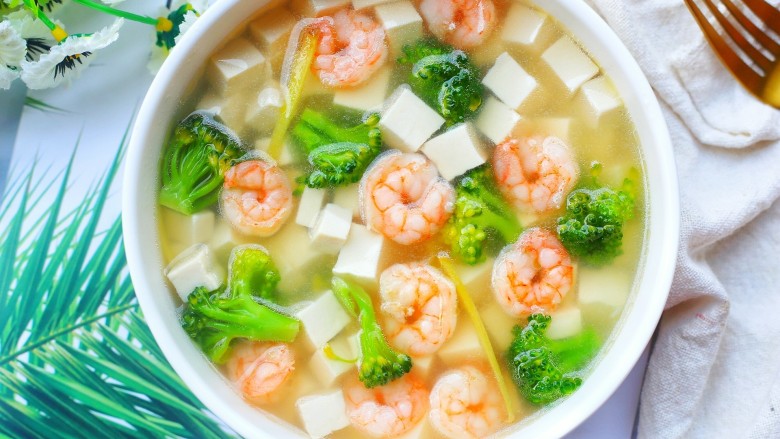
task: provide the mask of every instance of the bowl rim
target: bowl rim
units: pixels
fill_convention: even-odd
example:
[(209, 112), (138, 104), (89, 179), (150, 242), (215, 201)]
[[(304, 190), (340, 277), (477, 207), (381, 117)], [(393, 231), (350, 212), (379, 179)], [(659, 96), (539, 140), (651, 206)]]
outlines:
[[(566, 415), (546, 424), (533, 420), (520, 422), (521, 430), (509, 433), (512, 438), (560, 437), (571, 431), (593, 413), (612, 395), (634, 366), (654, 332), (663, 310), (672, 280), (679, 242), (679, 198), (677, 177), (670, 136), (659, 104), (646, 78), (627, 48), (601, 17), (582, 0), (558, 0), (545, 2), (542, 8), (559, 20), (564, 16), (578, 17), (562, 24), (580, 41), (586, 34), (592, 41), (584, 45), (606, 71), (605, 59), (614, 64), (609, 74), (624, 99), (629, 97), (637, 102), (625, 105), (631, 108), (642, 108), (641, 112), (630, 111), (635, 124), (646, 124), (647, 138), (640, 138), (640, 147), (645, 169), (645, 182), (647, 202), (651, 209), (648, 213), (643, 258), (652, 252), (652, 257), (640, 262), (642, 280), (631, 296), (641, 298), (643, 307), (639, 314), (636, 303), (625, 305), (633, 309), (622, 311), (621, 324), (628, 322), (635, 331), (628, 334), (625, 327), (611, 337), (613, 344), (585, 381), (580, 390), (546, 411)], [(158, 287), (161, 276), (160, 264), (150, 268), (147, 246), (141, 246), (141, 240), (129, 238), (142, 235), (140, 207), (148, 191), (156, 191), (156, 182), (139, 184), (142, 173), (148, 133), (158, 121), (155, 117), (158, 108), (170, 97), (165, 91), (177, 80), (177, 71), (200, 46), (209, 29), (233, 9), (241, 4), (243, 0), (223, 0), (211, 6), (195, 23), (172, 52), (155, 77), (142, 103), (133, 126), (126, 157), (122, 194), (122, 220), (128, 266), (139, 303), (154, 337), (171, 366), (203, 404), (239, 434), (248, 437), (276, 437), (287, 429), (275, 428), (271, 420), (263, 424), (268, 430), (258, 431), (255, 424), (246, 419), (248, 411), (232, 410), (224, 404), (224, 396), (209, 386), (203, 375), (203, 365), (195, 365), (187, 361), (187, 356), (163, 319), (171, 319), (155, 304), (152, 296)], [(259, 1), (252, 7), (256, 10), (279, 1)], [(656, 164), (652, 170), (647, 165), (648, 153)], [(605, 361), (612, 361), (610, 368), (601, 367)], [(606, 386), (593, 377), (606, 379)], [(620, 81), (616, 81), (615, 72), (621, 72)], [(657, 294), (643, 294), (646, 289)]]

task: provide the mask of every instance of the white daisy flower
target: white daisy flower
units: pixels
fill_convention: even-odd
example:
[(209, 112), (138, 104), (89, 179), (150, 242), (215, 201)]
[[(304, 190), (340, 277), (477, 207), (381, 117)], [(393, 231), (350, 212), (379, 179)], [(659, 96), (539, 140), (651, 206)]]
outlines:
[(18, 67), (25, 56), (27, 48), (25, 40), (20, 36), (16, 29), (12, 28), (9, 21), (2, 21), (0, 24), (0, 66), (7, 67)]
[(198, 18), (198, 14), (194, 11), (188, 11), (184, 16), (183, 22), (179, 26), (179, 33), (174, 39), (176, 44), (178, 44), (181, 38), (190, 28)]
[(21, 65), (22, 69), (21, 77), (30, 89), (43, 89), (57, 86), (78, 76), (82, 70), (88, 66), (91, 61), (94, 52), (111, 44), (118, 38), (118, 32), (123, 23), (123, 19), (117, 19), (112, 25), (92, 34), (84, 35), (72, 35), (57, 45), (53, 46), (49, 52), (43, 55), (36, 61), (22, 61)]
[[(26, 59), (29, 61), (37, 60), (41, 55), (48, 52), (52, 46), (57, 44), (53, 38), (50, 29), (40, 20), (34, 19), (32, 15), (25, 10), (20, 10), (8, 14), (5, 18), (10, 24), (26, 42), (27, 48)], [(54, 23), (63, 28), (62, 23), (55, 19)]]
[(15, 79), (19, 77), (19, 70), (10, 68), (4, 65), (0, 65), (0, 89), (9, 89), (11, 84)]

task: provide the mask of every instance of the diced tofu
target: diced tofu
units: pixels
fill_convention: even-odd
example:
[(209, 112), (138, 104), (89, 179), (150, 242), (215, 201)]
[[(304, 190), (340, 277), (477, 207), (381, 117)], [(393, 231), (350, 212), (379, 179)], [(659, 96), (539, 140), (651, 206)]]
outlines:
[(333, 196), (333, 203), (352, 211), (353, 219), (360, 219), (360, 204), (359, 195), (360, 185), (356, 183), (346, 186), (341, 186), (334, 189)]
[(287, 290), (287, 286), (292, 282), (300, 278), (300, 270), (322, 255), (310, 246), (310, 239), (306, 228), (291, 221), (285, 225), (274, 235), (264, 243), (280, 273), (282, 279), (279, 288), (283, 290)]
[(434, 363), (435, 359), (435, 355), (430, 355), (422, 357), (412, 357), (412, 372), (420, 378), (425, 379), (430, 375), (431, 369)]
[(456, 269), (458, 276), (465, 287), (470, 293), (476, 302), (488, 302), (493, 301), (493, 294), (491, 290), (491, 281), (494, 259), (488, 257), (485, 261), (475, 265), (457, 264)]
[(477, 358), (481, 358), (483, 351), (478, 338), (476, 332), (467, 315), (459, 315), (457, 327), (453, 335), (437, 352), (437, 356), (448, 366), (456, 366)]
[(545, 335), (551, 339), (560, 339), (572, 336), (582, 331), (582, 318), (580, 309), (575, 307), (571, 307), (557, 310), (551, 315), (551, 320)]
[(451, 180), (467, 171), (483, 164), (487, 158), (487, 154), (484, 150), (470, 123), (462, 123), (429, 140), (422, 146), (421, 150), (436, 166), (440, 174), (447, 180)]
[(209, 242), (214, 232), (215, 224), (215, 215), (213, 211), (208, 210), (195, 213), (191, 215), (184, 215), (168, 208), (162, 207), (160, 212), (165, 229), (169, 237), (187, 246), (197, 243)]
[(367, 8), (381, 4), (386, 3), (394, 0), (352, 0), (353, 9), (358, 10)]
[(335, 336), (350, 322), (350, 318), (332, 291), (328, 290), (316, 299), (295, 312), (295, 316), (300, 320), (307, 338), (307, 339), (315, 349), (320, 349)]
[(342, 89), (337, 90), (334, 95), (334, 104), (361, 111), (376, 110), (380, 110), (388, 94), (388, 89), (390, 81), (391, 69), (388, 67), (384, 67), (377, 72), (364, 84), (359, 87)]
[(224, 271), (215, 263), (213, 255), (205, 244), (195, 244), (185, 250), (173, 259), (165, 269), (164, 272), (181, 299), (186, 302), (188, 296), (196, 287), (204, 287), (210, 291), (217, 289), (222, 285), (224, 277)]
[(601, 270), (584, 267), (579, 267), (578, 274), (579, 281), (578, 290), (578, 297), (580, 305), (600, 304), (613, 308), (616, 312), (622, 307), (631, 291), (632, 283), (633, 279), (632, 272), (619, 270)]
[(500, 99), (512, 109), (518, 109), (522, 104), (537, 88), (537, 81), (530, 75), (506, 52), (498, 56), (494, 64), (483, 79), (482, 83), (488, 88)]
[(312, 247), (316, 248), (325, 253), (337, 255), (347, 240), (352, 222), (352, 211), (344, 208), (332, 203), (328, 203), (320, 212), (314, 225), (310, 230), (310, 235)]
[(518, 3), (513, 3), (508, 12), (503, 26), (502, 39), (509, 43), (514, 43), (529, 46), (535, 43), (545, 22), (547, 17), (545, 14)]
[(349, 0), (292, 0), (291, 6), (294, 11), (305, 16), (312, 16), (317, 17), (322, 16), (341, 8), (347, 6), (352, 2)]
[(386, 241), (382, 235), (368, 230), (365, 226), (358, 224), (352, 224), (347, 242), (340, 252), (336, 263), (333, 269), (334, 274), (348, 275), (365, 285), (374, 285), (378, 282), (380, 258)]
[(346, 414), (346, 409), (343, 392), (340, 389), (326, 393), (315, 395), (311, 395), (300, 398), (296, 401), (296, 406), (305, 429), (310, 436), (315, 439), (321, 438), (333, 432), (345, 428), (351, 424)]
[[(286, 140), (281, 153), (281, 154), (277, 161), (280, 166), (287, 166), (296, 164), (298, 160), (292, 148)], [(269, 137), (259, 138), (255, 143), (255, 149), (262, 152), (266, 153), (270, 144), (271, 138)], [(290, 179), (291, 183), (295, 179)]]
[(295, 220), (297, 224), (310, 228), (314, 226), (321, 210), (328, 192), (323, 189), (316, 189), (305, 187), (301, 195)]
[[(356, 367), (356, 363), (351, 363), (329, 358), (326, 354), (323, 348), (316, 350), (310, 359), (309, 364), (313, 373), (320, 381), (323, 385), (328, 386), (332, 385), (336, 379), (346, 372)], [(339, 336), (329, 342), (329, 346), (338, 357), (345, 359), (355, 359), (359, 354), (359, 348), (355, 347), (354, 350), (350, 342), (350, 338)], [(354, 333), (352, 337), (357, 337)]]
[(267, 78), (269, 67), (263, 54), (247, 39), (239, 37), (229, 43), (215, 54), (211, 59), (208, 69), (210, 81), (223, 96), (241, 94), (245, 93), (253, 88), (257, 89)]
[(297, 20), (293, 14), (283, 7), (279, 7), (265, 13), (258, 19), (249, 24), (249, 29), (251, 34), (256, 42), (268, 53), (284, 53), (291, 31)]
[(277, 86), (273, 85), (262, 89), (255, 100), (249, 102), (248, 106), (245, 112), (245, 122), (248, 127), (257, 132), (265, 134), (269, 134), (275, 125), (281, 108), (283, 98), (280, 90)]
[(584, 83), (595, 76), (599, 71), (598, 67), (580, 47), (568, 36), (564, 36), (557, 41), (542, 54), (542, 58), (552, 69), (565, 85), (572, 94)]
[(521, 119), (520, 115), (510, 107), (494, 97), (489, 96), (484, 103), (476, 121), (476, 128), (494, 143), (498, 144), (505, 140), (510, 135)]
[(479, 308), (480, 315), (492, 342), (495, 350), (500, 351), (504, 351), (509, 345), (513, 339), (512, 328), (521, 321), (514, 318), (507, 314), (495, 300), (493, 300)]
[(213, 93), (206, 93), (199, 101), (196, 106), (196, 109), (205, 111), (214, 115), (220, 115), (223, 103), (221, 98), (217, 95)]
[(549, 118), (542, 118), (537, 121), (537, 133), (544, 135), (551, 135), (559, 138), (568, 144), (570, 141), (571, 118), (561, 117), (551, 117)]
[(246, 119), (245, 114), (247, 109), (252, 102), (251, 94), (248, 92), (244, 93), (235, 93), (223, 97), (221, 105), (217, 114), (228, 128), (239, 135), (243, 135), (246, 127)]
[(216, 225), (211, 239), (208, 244), (218, 261), (222, 261), (227, 262), (230, 254), (233, 248), (238, 245), (245, 243), (244, 240), (238, 238), (238, 235), (233, 230), (229, 223), (219, 220)]
[(408, 87), (403, 86), (398, 88), (390, 98), (390, 102), (383, 114), (379, 123), (382, 130), (383, 139), (390, 147), (407, 152), (416, 152), (426, 140), (444, 124), (444, 119), (413, 93)]
[(602, 116), (620, 107), (622, 103), (615, 89), (604, 76), (599, 76), (589, 81), (582, 85), (581, 90), (582, 99), (587, 109), (588, 119), (590, 124), (595, 127)]
[(411, 43), (421, 38), (423, 33), (423, 20), (411, 2), (406, 0), (397, 2), (379, 5), (375, 9), (376, 16), (385, 29), (390, 42), (391, 56), (396, 57), (402, 53), (402, 49), (405, 44)]

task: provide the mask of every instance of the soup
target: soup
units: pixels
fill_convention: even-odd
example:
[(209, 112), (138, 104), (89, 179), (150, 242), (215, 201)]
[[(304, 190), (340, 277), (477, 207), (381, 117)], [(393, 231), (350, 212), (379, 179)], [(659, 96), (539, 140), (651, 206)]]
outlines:
[(215, 52), (184, 103), (161, 162), (160, 233), (166, 274), (181, 304), (181, 326), (249, 403), (315, 437), (480, 437), (508, 431), (578, 389), (608, 339), (631, 291), (643, 243), (645, 222), (640, 156), (632, 124), (608, 78), (566, 30), (532, 3), (482, 0), (446, 9), (447, 0), (328, 2), (309, 0), (268, 6)]

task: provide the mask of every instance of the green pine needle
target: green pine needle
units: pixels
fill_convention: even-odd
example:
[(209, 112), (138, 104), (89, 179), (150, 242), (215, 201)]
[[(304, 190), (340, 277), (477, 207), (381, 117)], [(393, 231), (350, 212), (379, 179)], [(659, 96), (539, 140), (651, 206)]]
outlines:
[(191, 393), (169, 366), (144, 322), (135, 299), (125, 260), (120, 216), (115, 217), (105, 228), (106, 214), (103, 210), (126, 147), (127, 132), (110, 167), (88, 194), (81, 194), (81, 204), (70, 210), (65, 208), (75, 149), (64, 172), (54, 174), (31, 167), (16, 175), (8, 184), (0, 205), (0, 438), (37, 437), (79, 438), (88, 437), (176, 437), (221, 438), (235, 434), (218, 422)]

